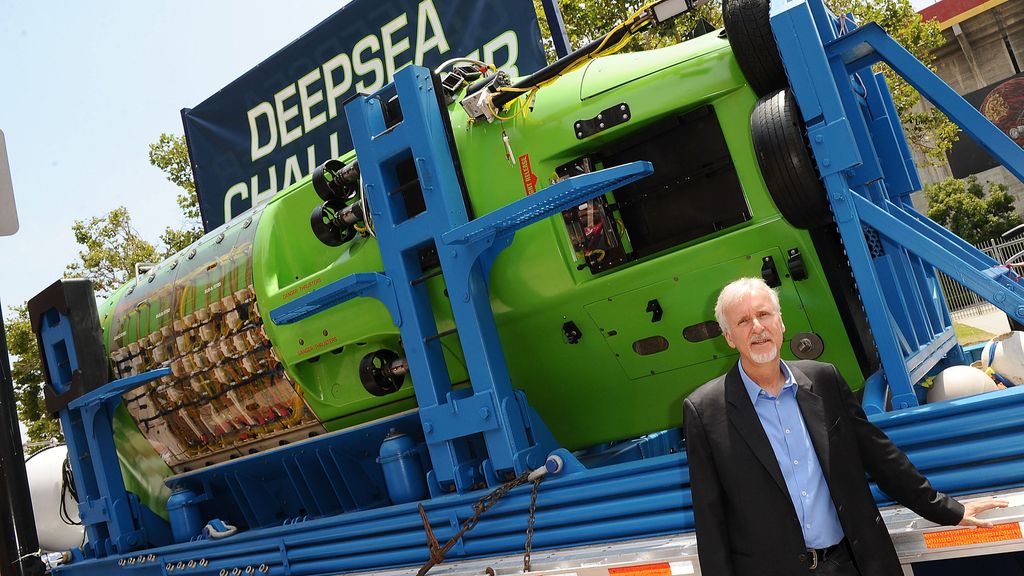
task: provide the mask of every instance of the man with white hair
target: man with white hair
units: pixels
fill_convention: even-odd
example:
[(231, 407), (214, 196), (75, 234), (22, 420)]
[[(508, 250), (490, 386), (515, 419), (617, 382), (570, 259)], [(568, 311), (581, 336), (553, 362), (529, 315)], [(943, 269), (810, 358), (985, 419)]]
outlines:
[(728, 373), (704, 385), (684, 400), (686, 442), (701, 573), (710, 576), (788, 576), (802, 574), (853, 576), (903, 576), (897, 555), (870, 491), (866, 471), (885, 493), (925, 518), (939, 524), (990, 527), (991, 523), (976, 516), (983, 511), (1008, 505), (1004, 500), (961, 503), (937, 491), (880, 429), (870, 423), (840, 374), (832, 365), (813, 361), (786, 362), (780, 358), (784, 329), (778, 295), (759, 278), (742, 278), (727, 285), (718, 297), (714, 313), (729, 346), (739, 352), (740, 360)]

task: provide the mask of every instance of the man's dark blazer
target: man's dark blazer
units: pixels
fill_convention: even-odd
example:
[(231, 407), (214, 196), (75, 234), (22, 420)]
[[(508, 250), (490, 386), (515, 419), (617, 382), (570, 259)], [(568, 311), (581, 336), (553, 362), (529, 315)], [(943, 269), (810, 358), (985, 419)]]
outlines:
[[(709, 576), (757, 576), (809, 574), (802, 531), (774, 452), (743, 384), (737, 365), (725, 375), (704, 385), (684, 400), (686, 441), (701, 573)], [(865, 470), (885, 493), (925, 518), (940, 524), (955, 525), (963, 518), (963, 505), (937, 491), (880, 429), (871, 423), (834, 366), (812, 361), (787, 362), (798, 385), (796, 397), (856, 564), (864, 576), (902, 576), (898, 557), (865, 479)]]

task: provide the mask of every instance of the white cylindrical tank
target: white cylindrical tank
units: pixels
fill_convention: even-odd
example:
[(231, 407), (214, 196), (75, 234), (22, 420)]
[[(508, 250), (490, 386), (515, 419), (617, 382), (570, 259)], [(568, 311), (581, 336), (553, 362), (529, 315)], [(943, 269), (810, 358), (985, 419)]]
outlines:
[(998, 386), (983, 370), (970, 366), (959, 365), (947, 368), (938, 374), (927, 394), (927, 402), (932, 403), (950, 399), (974, 395), (997, 390)]
[[(67, 454), (66, 445), (57, 445), (35, 453), (26, 460), (26, 469), (40, 549), (50, 552), (57, 552), (71, 549), (82, 545), (84, 541), (84, 528), (80, 525), (70, 525), (61, 518), (62, 478), (63, 465)], [(67, 514), (72, 521), (79, 522), (78, 505), (66, 490), (63, 497)]]
[(983, 369), (990, 367), (996, 372), (1008, 379), (1015, 385), (1024, 385), (1024, 332), (1014, 331), (993, 338), (982, 350), (981, 359)]

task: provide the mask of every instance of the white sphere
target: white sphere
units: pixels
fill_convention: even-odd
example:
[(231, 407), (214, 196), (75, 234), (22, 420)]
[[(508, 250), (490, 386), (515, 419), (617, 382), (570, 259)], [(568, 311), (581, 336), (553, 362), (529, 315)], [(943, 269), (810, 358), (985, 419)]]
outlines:
[(1024, 385), (1024, 332), (1014, 331), (996, 337), (986, 344), (982, 351), (981, 358), (983, 368), (991, 367), (994, 371), (1007, 378), (1015, 385)]
[(982, 370), (971, 366), (960, 365), (945, 369), (936, 376), (933, 384), (927, 394), (927, 402), (931, 403), (989, 392), (999, 389), (994, 381)]
[[(56, 552), (68, 550), (82, 545), (84, 541), (84, 528), (80, 525), (69, 525), (61, 519), (60, 510), (62, 479), (62, 467), (67, 454), (66, 445), (57, 445), (36, 453), (27, 459), (26, 466), (33, 511), (40, 548), (45, 551)], [(68, 492), (65, 496), (65, 508), (72, 521), (79, 521), (78, 505)]]

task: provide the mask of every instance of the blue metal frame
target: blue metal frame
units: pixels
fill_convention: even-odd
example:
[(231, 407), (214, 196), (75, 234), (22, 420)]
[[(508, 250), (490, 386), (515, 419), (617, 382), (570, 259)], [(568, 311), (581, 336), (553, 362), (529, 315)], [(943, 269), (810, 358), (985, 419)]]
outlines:
[[(495, 256), (511, 243), (515, 231), (653, 172), (649, 162), (637, 162), (568, 179), (477, 219), (470, 220), (449, 142), (440, 136), (450, 131), (430, 71), (419, 67), (409, 67), (396, 74), (394, 84), (373, 95), (356, 97), (345, 106), (384, 267), (384, 274), (362, 274), (342, 279), (270, 312), (274, 322), (291, 322), (357, 296), (375, 296), (385, 301), (400, 331), (411, 373), (416, 375), (415, 389), (424, 436), (433, 466), (428, 485), (434, 495), (452, 491), (467, 492), (484, 480), (492, 487), (543, 463), (545, 456), (557, 447), (541, 423), (533, 421), (524, 395), (512, 388), (491, 308), (488, 275)], [(472, 388), (454, 393), (444, 359), (426, 287), (414, 281), (422, 274), (417, 253), (428, 246), (436, 247), (462, 349), (466, 357)], [(391, 193), (400, 187), (394, 167), (400, 160), (414, 159), (426, 210), (410, 218), (401, 195)], [(387, 127), (380, 102), (396, 92), (404, 119)], [(486, 459), (471, 457), (467, 442), (479, 433), (486, 447)]]
[[(481, 492), (470, 492), (481, 479), (492, 485), (539, 464), (555, 444), (522, 395), (511, 388), (489, 304), (488, 277), (490, 266), (518, 229), (650, 173), (651, 166), (643, 161), (566, 180), (480, 218), (469, 221), (446, 132), (446, 120), (428, 70), (407, 66), (394, 79), (404, 120), (386, 127), (380, 104), (390, 91), (353, 99), (346, 106), (384, 264), (384, 272), (352, 275), (269, 312), (274, 323), (290, 323), (359, 296), (384, 301), (400, 331), (415, 385), (419, 411), (169, 479), (169, 485), (195, 494), (185, 502), (211, 516), (228, 491), (249, 528), (229, 538), (167, 545), (135, 557), (126, 553), (161, 537), (122, 485), (109, 423), (121, 393), (164, 371), (112, 383), (71, 403), (62, 413), (80, 492), (85, 485), (84, 516), (89, 518), (91, 560), (60, 569), (77, 575), (106, 574), (128, 563), (137, 574), (163, 575), (180, 570), (202, 575), (265, 570), (273, 574), (330, 574), (421, 563), (428, 555), (416, 503), (384, 506), (379, 492), (351, 490), (364, 475), (379, 486), (377, 471), (360, 470), (373, 446), (392, 427), (426, 442), (433, 498), (420, 502), (435, 535), (444, 542), (472, 515)], [(883, 79), (867, 67), (878, 58), (911, 77), (931, 99), (950, 100), (949, 91), (871, 24), (836, 40), (836, 22), (820, 1), (774, 2), (771, 21), (882, 357), (883, 369), (868, 379), (865, 403), (880, 424), (939, 488), (952, 493), (1020, 484), (1024, 479), (1017, 429), (1024, 423), (1024, 387), (881, 415), (888, 386), (895, 408), (915, 405), (913, 383), (940, 363), (963, 358), (937, 290), (934, 266), (1023, 317), (1022, 288), (990, 259), (912, 210), (908, 194), (921, 186)], [(550, 548), (687, 531), (693, 526), (685, 453), (670, 453), (676, 444), (668, 433), (649, 442), (621, 446), (641, 459), (587, 470), (566, 450), (554, 450), (566, 461), (566, 471), (546, 481), (539, 497), (534, 547)], [(439, 346), (431, 305), (421, 282), (417, 251), (436, 246), (459, 336), (468, 360), (472, 389), (453, 391)], [(502, 500), (448, 554), (454, 558), (508, 554), (522, 550), (530, 487), (521, 485)], [(395, 164), (413, 158), (427, 210), (410, 218), (399, 195)], [(1020, 176), (1024, 151), (1008, 149), (1000, 134), (986, 146)], [(985, 123), (973, 109), (948, 101), (943, 106), (968, 124)], [(617, 462), (623, 451), (594, 453), (592, 461)], [(993, 129), (972, 125), (969, 132), (991, 139)], [(361, 454), (348, 460), (338, 451), (350, 448)], [(1012, 431), (996, 441), (979, 436)], [(266, 491), (289, 494), (279, 501)]]
[(1024, 173), (1024, 151), (872, 22), (838, 37), (841, 22), (828, 14), (821, 0), (802, 2), (771, 1), (771, 23), (793, 91), (805, 121), (809, 140), (857, 283), (881, 361), (882, 371), (867, 379), (864, 406), (867, 413), (879, 414), (885, 411), (887, 391), (894, 410), (918, 405), (914, 385), (935, 368), (965, 361), (937, 285), (935, 267), (991, 301), (1013, 317), (1024, 318), (1024, 286), (999, 263), (913, 210), (908, 194), (921, 186), (884, 77), (870, 68), (873, 63), (885, 62), (1021, 178)]

